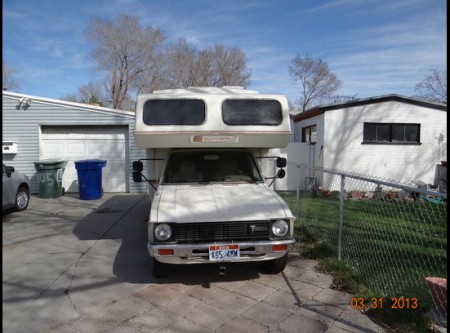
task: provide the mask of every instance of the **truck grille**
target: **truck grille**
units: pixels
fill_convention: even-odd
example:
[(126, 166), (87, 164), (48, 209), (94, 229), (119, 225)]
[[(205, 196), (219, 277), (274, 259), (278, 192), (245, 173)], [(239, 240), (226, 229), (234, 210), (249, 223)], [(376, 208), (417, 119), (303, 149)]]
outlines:
[(175, 241), (180, 243), (191, 242), (229, 241), (265, 240), (270, 238), (270, 223), (267, 221), (255, 221), (251, 222), (245, 221), (238, 221), (236, 222), (218, 222), (196, 223), (190, 223), (176, 224), (174, 232)]

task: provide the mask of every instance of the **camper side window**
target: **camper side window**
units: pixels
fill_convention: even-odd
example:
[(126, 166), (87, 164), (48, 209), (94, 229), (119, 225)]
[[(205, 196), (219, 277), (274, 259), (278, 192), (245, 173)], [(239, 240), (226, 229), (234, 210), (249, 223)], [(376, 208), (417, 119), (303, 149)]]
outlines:
[(277, 100), (265, 99), (226, 99), (222, 105), (222, 115), (224, 122), (228, 125), (279, 125), (282, 121), (282, 109), (281, 105)]
[(145, 124), (150, 125), (200, 125), (204, 123), (205, 119), (205, 105), (204, 101), (197, 99), (153, 99), (146, 101), (143, 107), (143, 120)]

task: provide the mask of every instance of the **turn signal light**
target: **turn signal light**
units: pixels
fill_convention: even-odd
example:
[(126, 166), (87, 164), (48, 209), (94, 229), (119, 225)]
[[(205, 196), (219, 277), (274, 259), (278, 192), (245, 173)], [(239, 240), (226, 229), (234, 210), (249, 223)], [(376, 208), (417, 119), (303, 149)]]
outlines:
[(172, 249), (159, 249), (158, 252), (158, 254), (162, 256), (165, 255), (174, 255), (174, 250)]
[(286, 251), (287, 249), (287, 245), (283, 244), (284, 245), (273, 245), (272, 248), (272, 252), (279, 252)]

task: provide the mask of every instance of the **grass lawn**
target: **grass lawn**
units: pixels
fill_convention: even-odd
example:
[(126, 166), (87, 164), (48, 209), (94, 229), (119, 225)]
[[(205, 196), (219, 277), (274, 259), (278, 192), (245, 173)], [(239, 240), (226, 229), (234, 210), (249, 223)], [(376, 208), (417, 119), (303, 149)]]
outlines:
[[(388, 324), (402, 323), (406, 322), (416, 326), (418, 331), (424, 331), (420, 328), (423, 323), (423, 314), (435, 307), (425, 281), (426, 276), (447, 277), (447, 212), (446, 203), (415, 202), (411, 203), (391, 200), (353, 200), (345, 199), (344, 206), (341, 251), (341, 264), (352, 274), (345, 273), (343, 284), (351, 286), (348, 291), (363, 298), (381, 298), (386, 301), (394, 298), (417, 299), (419, 306), (415, 309), (407, 309), (406, 305), (401, 309), (389, 309), (392, 305), (385, 303), (384, 310), (371, 311), (371, 315), (382, 318)], [(323, 269), (336, 273), (342, 271), (337, 260), (339, 225), (339, 199), (314, 197), (307, 193), (301, 193), (298, 207), (295, 193), (280, 193), (295, 215), (298, 211), (295, 234), (303, 255), (319, 259)]]

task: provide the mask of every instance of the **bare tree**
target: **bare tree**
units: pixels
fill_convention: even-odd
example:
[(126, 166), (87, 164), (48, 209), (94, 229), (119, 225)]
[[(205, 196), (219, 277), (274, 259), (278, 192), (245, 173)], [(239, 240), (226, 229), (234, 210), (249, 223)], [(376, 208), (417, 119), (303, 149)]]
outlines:
[(221, 44), (217, 44), (212, 48), (200, 50), (195, 46), (189, 43), (184, 39), (180, 39), (178, 43), (172, 46), (169, 53), (170, 71), (170, 79), (172, 87), (205, 86), (222, 86), (229, 85), (248, 86), (251, 74), (250, 70), (246, 66), (246, 57), (244, 52), (238, 48), (227, 48)]
[(309, 54), (301, 58), (297, 53), (297, 57), (293, 58), (288, 68), (289, 73), (295, 84), (300, 85), (300, 92), (301, 96), (299, 102), (300, 109), (303, 113), (313, 102), (319, 102), (329, 100), (333, 97), (333, 94), (341, 87), (341, 82), (334, 73), (331, 72), (327, 63), (320, 59), (313, 59)]
[(248, 86), (251, 74), (246, 65), (246, 57), (244, 52), (238, 48), (228, 48), (221, 44), (217, 44), (212, 48), (200, 49), (183, 39), (171, 46), (164, 45), (165, 37), (161, 30), (150, 27), (140, 27), (138, 18), (124, 15), (120, 15), (113, 21), (105, 21), (98, 18), (91, 21), (86, 32), (87, 39), (95, 44), (91, 56), (97, 65), (97, 69), (106, 73), (105, 85), (108, 98), (105, 102), (109, 106), (120, 109), (134, 109), (136, 94), (152, 91), (158, 89), (178, 88), (192, 86), (214, 86), (233, 85)]
[(104, 90), (101, 83), (89, 81), (88, 84), (84, 85), (79, 88), (80, 102), (82, 103), (96, 105), (101, 106), (106, 106), (104, 94)]
[(74, 102), (88, 104), (99, 106), (105, 106), (108, 104), (104, 101), (106, 100), (105, 94), (105, 90), (101, 83), (89, 81), (88, 84), (81, 86), (78, 90), (78, 94), (69, 94), (60, 98), (63, 100)]
[(60, 99), (65, 101), (74, 102), (80, 103), (80, 98), (76, 94), (70, 93), (72, 94), (68, 94), (64, 96), (60, 97)]
[(111, 21), (106, 21), (99, 18), (94, 19), (90, 22), (86, 34), (87, 38), (94, 43), (94, 49), (90, 56), (96, 63), (98, 68), (107, 74), (105, 84), (107, 88), (110, 103), (113, 108), (121, 109), (125, 107), (130, 108), (131, 95), (139, 92), (144, 89), (152, 89), (160, 77), (159, 66), (162, 61), (162, 49), (165, 38), (164, 34), (161, 30), (150, 27), (142, 28), (139, 23), (139, 18), (125, 15), (121, 15)]
[(6, 65), (4, 61), (2, 61), (2, 90), (16, 90), (20, 88), (19, 82), (18, 81), (15, 75), (16, 73), (16, 69), (7, 65)]
[(169, 47), (167, 56), (169, 69), (166, 76), (170, 88), (176, 88), (194, 86), (203, 86), (208, 85), (207, 80), (211, 75), (211, 63), (209, 55), (204, 52), (199, 50), (195, 45), (188, 43), (183, 37), (175, 44)]
[(214, 73), (212, 85), (217, 86), (235, 85), (240, 86), (247, 87), (250, 81), (251, 71), (246, 66), (246, 57), (244, 52), (238, 48), (227, 48), (222, 44), (216, 44), (211, 52), (213, 60), (213, 71)]
[(431, 101), (447, 104), (447, 75), (445, 71), (439, 71), (436, 69), (432, 69), (431, 74), (426, 77), (421, 83), (416, 84), (415, 89), (417, 96)]
[(195, 63), (195, 68), (196, 76), (197, 86), (214, 86), (213, 78), (214, 74), (213, 56), (209, 50), (201, 50), (197, 55), (197, 59)]

